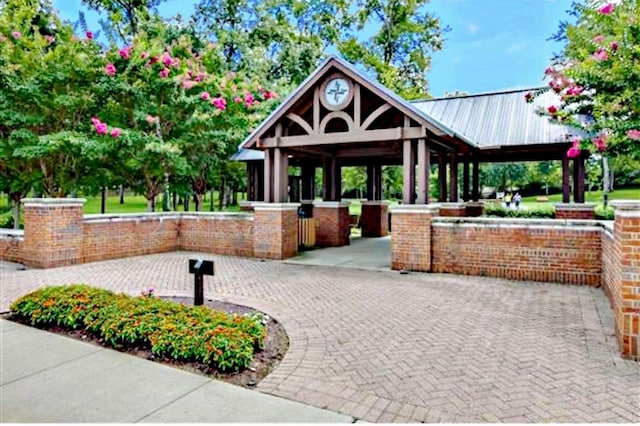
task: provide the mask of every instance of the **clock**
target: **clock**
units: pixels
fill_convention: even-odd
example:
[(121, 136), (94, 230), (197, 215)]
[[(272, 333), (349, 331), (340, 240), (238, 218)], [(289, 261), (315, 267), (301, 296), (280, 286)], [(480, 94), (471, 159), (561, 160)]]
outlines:
[(324, 106), (330, 110), (339, 110), (346, 106), (351, 100), (353, 96), (352, 84), (351, 81), (340, 75), (335, 75), (329, 77), (323, 84), (321, 88), (321, 99)]

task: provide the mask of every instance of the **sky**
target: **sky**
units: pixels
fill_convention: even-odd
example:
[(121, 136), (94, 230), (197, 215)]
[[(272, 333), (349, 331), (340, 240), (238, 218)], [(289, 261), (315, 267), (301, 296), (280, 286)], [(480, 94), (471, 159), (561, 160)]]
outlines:
[[(432, 0), (426, 8), (441, 20), (442, 25), (450, 27), (450, 31), (446, 33), (443, 50), (433, 54), (432, 67), (428, 74), (431, 96), (442, 97), (447, 92), (463, 91), (471, 94), (521, 88), (538, 87), (542, 85), (543, 71), (549, 65), (551, 57), (562, 49), (562, 44), (546, 40), (557, 30), (559, 22), (568, 18), (566, 11), (570, 8), (571, 0)], [(192, 14), (196, 0), (168, 0), (158, 8), (161, 15), (167, 17), (180, 13), (184, 18)], [(81, 7), (81, 0), (53, 0), (54, 5), (60, 12), (62, 19), (76, 21)], [(88, 25), (98, 28), (96, 12), (91, 12), (87, 14)]]

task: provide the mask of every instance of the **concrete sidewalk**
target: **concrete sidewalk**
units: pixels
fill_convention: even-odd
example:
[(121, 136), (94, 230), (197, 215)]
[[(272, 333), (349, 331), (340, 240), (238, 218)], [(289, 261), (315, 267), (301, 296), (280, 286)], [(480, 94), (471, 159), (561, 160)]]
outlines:
[(293, 422), (352, 423), (353, 417), (335, 413), (277, 397), (246, 389), (118, 352), (8, 321), (0, 319), (0, 423), (25, 422), (36, 423), (40, 422), (73, 423), (81, 422), (120, 423), (145, 422), (159, 423), (230, 422), (256, 423), (271, 422)]

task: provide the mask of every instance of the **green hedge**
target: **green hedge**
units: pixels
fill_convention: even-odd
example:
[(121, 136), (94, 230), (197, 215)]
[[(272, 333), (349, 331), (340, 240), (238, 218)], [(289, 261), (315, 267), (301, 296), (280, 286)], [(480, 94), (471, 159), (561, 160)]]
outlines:
[(501, 205), (492, 203), (485, 205), (485, 216), (492, 217), (528, 218), (555, 218), (555, 212), (553, 206), (541, 207), (534, 209), (507, 209)]
[(611, 207), (604, 208), (602, 205), (598, 205), (595, 209), (595, 218), (601, 220), (614, 220), (614, 209)]
[(108, 345), (117, 347), (150, 349), (156, 357), (196, 362), (213, 367), (221, 371), (240, 370), (249, 366), (256, 350), (262, 349), (266, 336), (266, 328), (261, 314), (246, 316), (231, 315), (202, 306), (186, 306), (149, 296), (134, 297), (84, 285), (45, 287), (20, 298), (11, 305), (11, 311), (18, 317), (40, 327), (60, 326), (66, 329), (83, 329), (100, 338)]

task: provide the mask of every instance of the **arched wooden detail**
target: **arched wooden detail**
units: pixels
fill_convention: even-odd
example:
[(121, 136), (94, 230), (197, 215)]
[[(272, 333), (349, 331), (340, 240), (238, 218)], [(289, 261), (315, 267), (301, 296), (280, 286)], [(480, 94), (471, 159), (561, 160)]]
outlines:
[(370, 125), (380, 116), (391, 108), (391, 104), (386, 103), (385, 104), (379, 107), (370, 114), (364, 121), (361, 126), (362, 131), (363, 130), (367, 130)]
[(303, 118), (298, 115), (294, 113), (288, 113), (286, 116), (287, 118), (296, 123), (309, 135), (313, 134), (313, 130), (309, 124), (309, 123), (304, 120)]
[(320, 133), (322, 134), (326, 133), (326, 126), (331, 120), (335, 118), (339, 118), (343, 119), (346, 123), (348, 127), (348, 131), (351, 132), (354, 130), (354, 124), (353, 120), (346, 112), (342, 111), (335, 111), (328, 114), (324, 117), (320, 123)]

